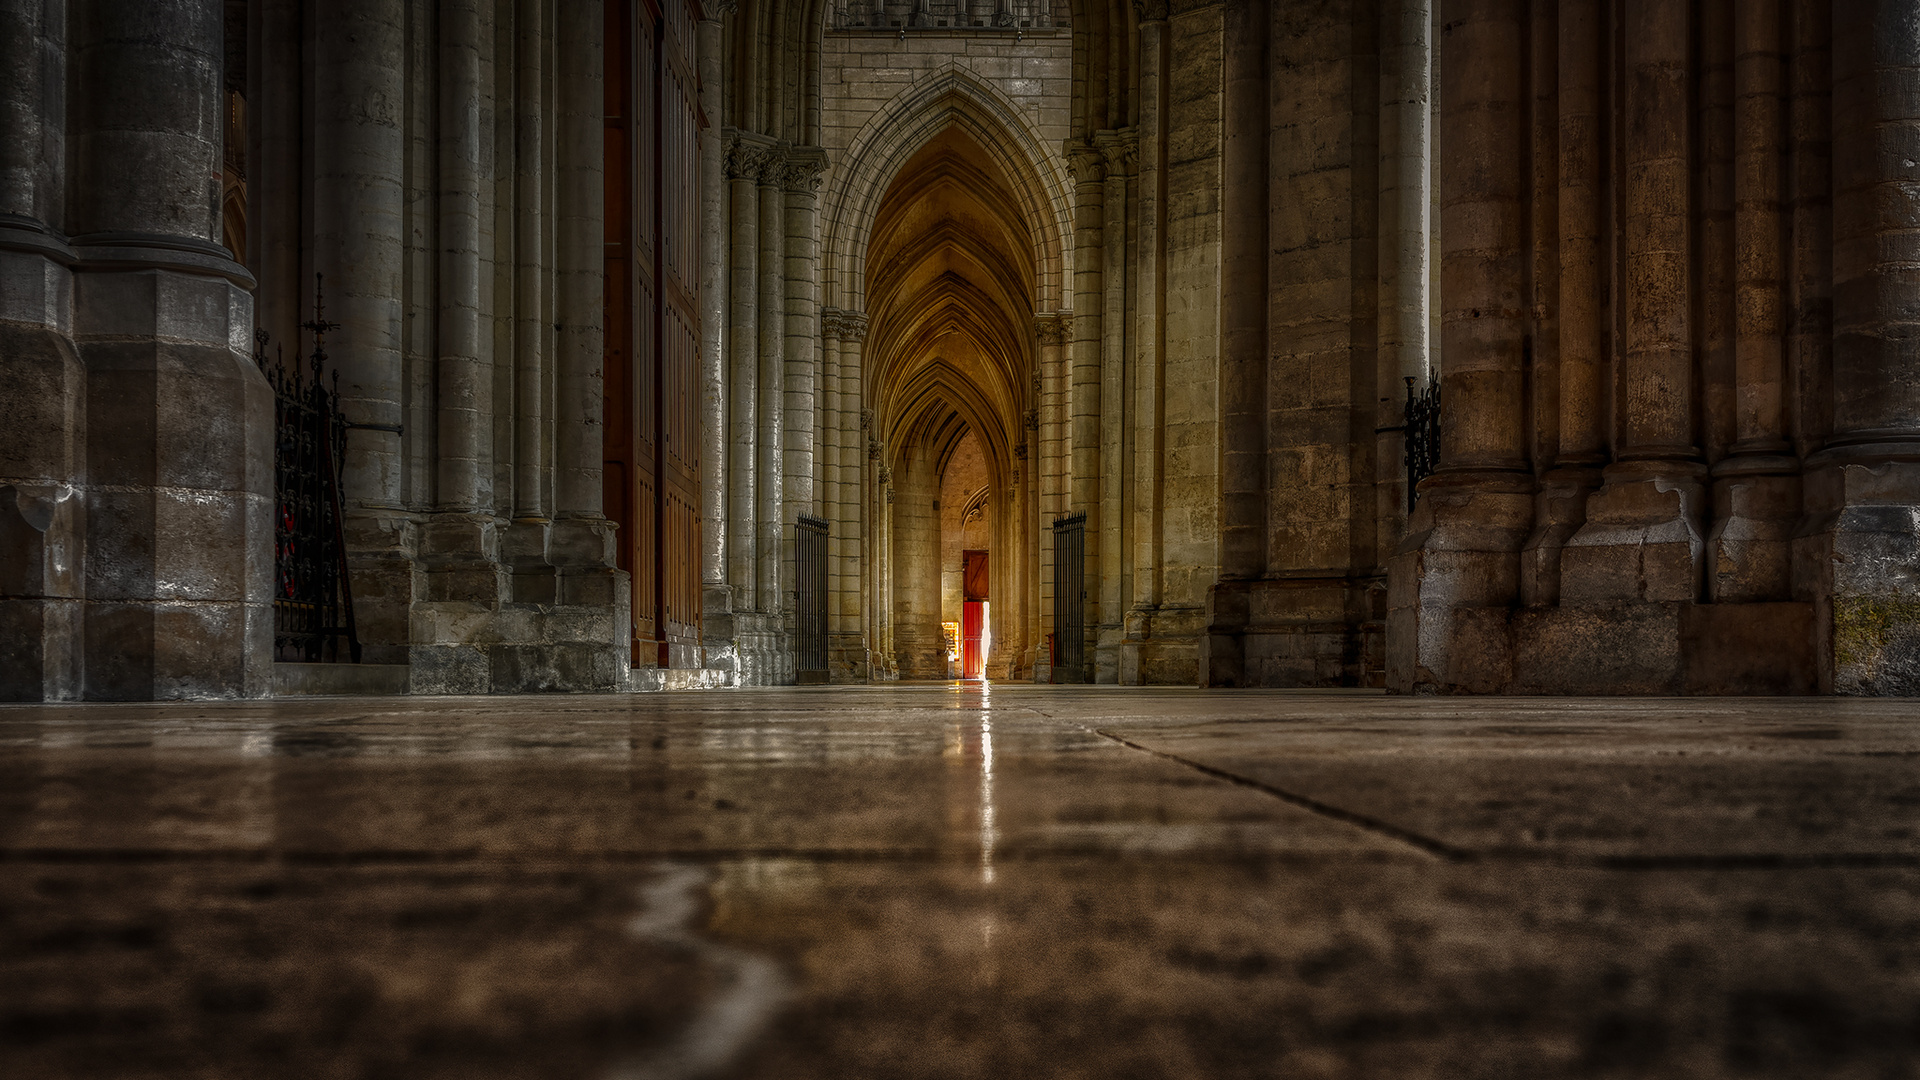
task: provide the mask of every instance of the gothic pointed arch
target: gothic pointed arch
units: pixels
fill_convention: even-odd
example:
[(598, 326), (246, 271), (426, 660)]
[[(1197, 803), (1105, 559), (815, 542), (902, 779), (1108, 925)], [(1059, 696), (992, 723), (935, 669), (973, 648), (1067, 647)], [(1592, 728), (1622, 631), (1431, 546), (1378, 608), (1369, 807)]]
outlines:
[(823, 301), (850, 310), (865, 309), (868, 241), (879, 207), (902, 169), (931, 142), (952, 128), (962, 131), (984, 151), (1012, 195), (1030, 232), (1035, 275), (1031, 297), (1036, 310), (1063, 310), (1071, 306), (1071, 201), (1066, 164), (1058, 149), (1046, 146), (1020, 109), (996, 88), (957, 65), (949, 64), (926, 75), (865, 123), (845, 153), (824, 206)]

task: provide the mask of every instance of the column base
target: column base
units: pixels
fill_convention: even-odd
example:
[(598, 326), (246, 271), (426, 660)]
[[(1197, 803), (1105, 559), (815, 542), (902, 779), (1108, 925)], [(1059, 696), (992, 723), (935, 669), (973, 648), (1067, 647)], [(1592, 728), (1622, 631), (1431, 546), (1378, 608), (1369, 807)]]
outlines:
[(1563, 555), (1566, 544), (1587, 522), (1587, 501), (1601, 482), (1599, 469), (1556, 469), (1543, 477), (1543, 485), (1535, 500), (1535, 529), (1521, 549), (1519, 592), (1521, 603), (1528, 605), (1548, 605), (1558, 603), (1561, 598)]
[(1801, 521), (1803, 488), (1797, 459), (1781, 456), (1741, 456), (1724, 459), (1714, 470), (1713, 494), (1715, 523), (1709, 536), (1706, 558), (1708, 595), (1717, 602), (1785, 601), (1793, 598), (1792, 541)]
[(1386, 686), (1398, 693), (1493, 693), (1512, 679), (1512, 645), (1505, 631), (1506, 614), (1519, 593), (1520, 550), (1533, 528), (1533, 478), (1521, 472), (1440, 473), (1422, 482), (1420, 500), (1410, 520), (1408, 536), (1389, 562), (1386, 626)]
[(1807, 515), (1792, 545), (1797, 592), (1814, 604), (1814, 637), (1821, 692), (1851, 695), (1920, 696), (1920, 447), (1902, 444), (1888, 447), (1855, 447), (1821, 453), (1808, 460), (1804, 482)]
[(1708, 508), (1704, 466), (1686, 461), (1623, 462), (1606, 468), (1602, 487), (1587, 499), (1584, 524), (1568, 539), (1561, 553), (1560, 600), (1571, 603), (1677, 602), (1699, 599), (1706, 540), (1703, 524)]
[(856, 632), (841, 632), (829, 634), (829, 680), (837, 684), (855, 684), (869, 682), (870, 655), (864, 634)]
[[(160, 268), (75, 274), (73, 298), (76, 353), (84, 363), (87, 484), (84, 494), (84, 552), (85, 601), (80, 645), (86, 698), (98, 700), (148, 700), (264, 697), (271, 691), (273, 654), (274, 406), (272, 390), (243, 348), (252, 331), (252, 297), (227, 279)], [(81, 415), (80, 400), (65, 402)]]
[(1331, 576), (1221, 581), (1210, 589), (1204, 625), (1197, 636), (1195, 682), (1204, 687), (1348, 687), (1381, 685), (1384, 679), (1385, 653), (1386, 580), (1383, 575)]

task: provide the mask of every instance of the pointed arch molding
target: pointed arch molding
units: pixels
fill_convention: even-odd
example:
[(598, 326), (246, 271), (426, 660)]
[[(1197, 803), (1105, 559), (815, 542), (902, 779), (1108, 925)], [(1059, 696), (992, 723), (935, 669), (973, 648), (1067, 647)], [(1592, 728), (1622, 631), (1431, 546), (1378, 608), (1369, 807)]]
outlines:
[(1071, 210), (1065, 161), (1040, 140), (1019, 108), (995, 87), (951, 62), (928, 73), (868, 120), (841, 158), (829, 191), (822, 303), (855, 311), (865, 309), (865, 261), (869, 235), (889, 185), (915, 153), (950, 126), (966, 131), (1004, 173), (1033, 235), (1035, 254), (1035, 311), (1063, 311), (1071, 309)]

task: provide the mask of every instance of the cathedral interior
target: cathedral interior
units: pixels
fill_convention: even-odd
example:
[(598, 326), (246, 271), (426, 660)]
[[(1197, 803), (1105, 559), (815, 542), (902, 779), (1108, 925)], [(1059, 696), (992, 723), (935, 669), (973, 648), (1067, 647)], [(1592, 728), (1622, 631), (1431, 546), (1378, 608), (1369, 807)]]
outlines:
[(0, 0), (0, 1074), (41, 1077), (1777, 1077), (1920, 1078), (1920, 627), (1920, 0)]

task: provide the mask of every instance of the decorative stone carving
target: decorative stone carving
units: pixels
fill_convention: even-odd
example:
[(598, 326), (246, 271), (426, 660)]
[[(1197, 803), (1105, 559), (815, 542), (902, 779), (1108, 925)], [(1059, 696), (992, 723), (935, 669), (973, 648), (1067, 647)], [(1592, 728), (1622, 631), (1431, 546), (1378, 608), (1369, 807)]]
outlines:
[(767, 148), (750, 143), (736, 135), (729, 139), (725, 150), (724, 163), (725, 174), (730, 179), (742, 179), (758, 181), (769, 153)]
[(1071, 316), (1059, 314), (1042, 314), (1035, 318), (1035, 332), (1039, 345), (1058, 345), (1067, 343), (1071, 336)]
[(860, 412), (860, 426), (862, 431), (870, 431), (873, 423), (873, 414), (871, 410), (863, 408)]
[(739, 0), (703, 0), (702, 9), (708, 20), (717, 21), (736, 12)]
[(1025, 411), (1024, 416), (1024, 425), (1027, 430), (1033, 431), (1037, 431), (1038, 425), (1038, 418), (1037, 409), (1030, 408)]
[(1066, 149), (1068, 163), (1077, 184), (1098, 184), (1104, 181), (1106, 174), (1106, 159), (1099, 149), (1085, 145), (1076, 145), (1069, 143)]
[[(1028, 449), (1025, 441), (1021, 441), (1014, 444), (1013, 451), (1016, 458), (1023, 461), (1028, 457)], [(1030, 411), (1029, 415), (1032, 415)]]
[(1115, 131), (1101, 131), (1094, 136), (1094, 144), (1098, 151), (1105, 159), (1108, 177), (1136, 175), (1138, 161), (1138, 142), (1135, 130), (1128, 128)]
[(867, 329), (867, 319), (864, 314), (837, 308), (821, 308), (822, 337), (846, 342), (857, 343), (864, 341)]
[(811, 151), (791, 151), (784, 155), (777, 182), (785, 191), (810, 194), (817, 192), (822, 182), (822, 175), (825, 165), (824, 155), (817, 151)]

